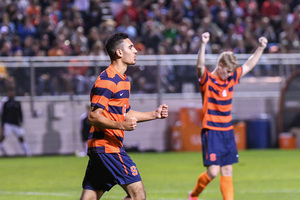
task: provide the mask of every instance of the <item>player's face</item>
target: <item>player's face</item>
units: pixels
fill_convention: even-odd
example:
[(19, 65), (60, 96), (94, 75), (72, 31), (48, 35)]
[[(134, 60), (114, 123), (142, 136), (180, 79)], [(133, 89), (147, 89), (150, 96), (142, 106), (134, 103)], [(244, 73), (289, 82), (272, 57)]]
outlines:
[(127, 64), (127, 65), (131, 65), (135, 64), (136, 60), (136, 55), (138, 51), (135, 48), (133, 44), (130, 39), (128, 39), (128, 38), (124, 40), (123, 47), (122, 52), (123, 50), (123, 56), (122, 58), (123, 62)]
[(233, 69), (231, 67), (227, 67), (219, 66), (218, 71), (217, 70), (219, 78), (224, 81), (230, 77), (232, 73)]

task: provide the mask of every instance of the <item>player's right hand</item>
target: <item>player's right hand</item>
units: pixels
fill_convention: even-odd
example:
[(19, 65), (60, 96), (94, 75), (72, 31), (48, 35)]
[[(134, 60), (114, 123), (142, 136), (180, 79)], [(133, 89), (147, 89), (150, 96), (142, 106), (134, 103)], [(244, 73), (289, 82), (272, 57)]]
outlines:
[(209, 42), (210, 37), (210, 33), (208, 32), (204, 32), (201, 36), (201, 42), (205, 44)]
[(137, 125), (137, 119), (135, 117), (131, 117), (133, 118), (130, 118), (124, 121), (123, 124), (123, 130), (130, 131), (135, 130), (135, 129)]
[(266, 37), (260, 37), (259, 40), (259, 46), (265, 48), (266, 48), (266, 47), (268, 43), (268, 41)]

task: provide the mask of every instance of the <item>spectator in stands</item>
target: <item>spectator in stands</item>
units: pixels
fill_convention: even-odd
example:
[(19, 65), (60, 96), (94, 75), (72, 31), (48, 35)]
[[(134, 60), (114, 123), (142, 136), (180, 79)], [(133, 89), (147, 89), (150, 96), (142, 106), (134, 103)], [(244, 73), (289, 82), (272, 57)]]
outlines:
[(276, 24), (280, 21), (281, 3), (279, 0), (265, 0), (262, 5), (261, 10), (261, 14), (262, 16), (266, 16), (270, 18), (271, 22), (274, 25), (278, 25)]
[(123, 15), (123, 16), (119, 26), (117, 27), (117, 31), (119, 32), (123, 32), (129, 35), (130, 38), (135, 38), (137, 35), (137, 31), (128, 14), (127, 14)]
[(217, 16), (220, 16), (220, 12), (225, 12), (225, 14), (221, 14), (224, 15), (228, 16), (227, 15), (226, 11), (227, 12), (228, 10), (226, 4), (224, 1), (225, 0), (216, 0), (214, 4), (210, 6), (210, 12), (212, 16), (213, 21), (217, 23), (218, 24), (220, 24), (221, 23), (218, 18), (220, 18)]
[(30, 24), (34, 25), (34, 26), (38, 25), (39, 21), (40, 23), (41, 12), (41, 8), (39, 4), (39, 1), (37, 0), (29, 0), (30, 4), (27, 8), (26, 13), (26, 19), (28, 19)]
[(94, 27), (98, 27), (102, 22), (103, 21), (102, 17), (103, 17), (101, 6), (101, 1), (91, 1), (90, 4), (89, 12), (87, 13), (85, 23), (85, 33), (88, 34), (90, 29)]
[(110, 12), (112, 13), (113, 17), (116, 17), (118, 13), (122, 10), (123, 2), (125, 0), (110, 0)]
[(192, 1), (192, 5), (191, 12), (193, 17), (191, 18), (193, 23), (193, 29), (195, 30), (199, 28), (203, 25), (203, 23), (204, 19), (208, 17), (211, 18), (210, 15), (210, 11), (208, 6), (208, 2), (205, 0), (199, 0), (195, 1)]
[(33, 39), (35, 38), (31, 36), (27, 36), (24, 41), (23, 50), (23, 56), (34, 56), (34, 53), (32, 48), (32, 44), (35, 39)]
[(124, 15), (129, 17), (129, 21), (134, 22), (138, 21), (137, 20), (138, 13), (135, 6), (132, 2), (131, 0), (123, 0), (122, 4), (122, 8), (117, 14), (115, 17), (115, 20), (118, 26), (120, 26), (122, 23)]
[[(4, 95), (5, 93), (5, 89), (6, 81), (9, 75), (7, 71), (7, 68), (6, 68), (4, 63), (2, 62), (0, 62), (0, 95)], [(1, 107), (0, 109), (1, 111)]]
[(297, 34), (292, 26), (286, 25), (287, 24), (283, 25), (284, 29), (280, 34), (280, 41), (281, 47), (283, 52), (288, 53), (294, 53), (299, 52), (300, 46), (300, 39), (299, 34)]
[[(93, 45), (99, 41), (104, 42), (109, 36), (117, 31), (121, 31), (129, 33), (132, 40), (140, 42), (144, 48), (143, 54), (158, 54), (160, 46), (164, 46), (167, 54), (190, 53), (196, 53), (197, 36), (194, 31), (204, 32), (208, 31), (211, 35), (210, 39), (211, 43), (208, 47), (209, 53), (218, 53), (223, 49), (227, 50), (231, 49), (241, 53), (253, 53), (256, 46), (256, 38), (261, 35), (266, 36), (271, 43), (280, 44), (278, 53), (282, 52), (300, 53), (300, 47), (298, 43), (300, 35), (300, 6), (297, 0), (289, 0), (285, 1), (273, 0), (260, 1), (256, 0), (235, 0), (231, 1), (217, 0), (212, 1), (198, 0), (189, 1), (175, 0), (140, 1), (122, 0), (114, 0), (110, 2), (111, 8), (111, 13), (102, 13), (104, 3), (98, 0), (87, 1), (49, 1), (25, 0), (21, 1), (0, 1), (0, 56), (13, 56), (15, 50), (12, 43), (17, 34), (21, 39), (20, 45), (24, 56), (53, 55), (54, 42), (55, 40), (62, 52), (58, 55), (79, 55), (83, 49), (86, 55), (94, 54), (99, 45)], [(87, 38), (88, 42), (78, 43), (76, 38)], [(27, 45), (32, 39), (25, 41), (28, 36), (33, 38), (33, 44), (31, 48)], [(83, 29), (79, 37), (78, 29)], [(244, 40), (244, 48), (241, 44), (240, 40)], [(82, 50), (79, 46), (85, 46)]]
[(4, 41), (2, 44), (0, 52), (0, 56), (3, 57), (12, 56), (11, 51), (11, 47), (12, 45), (10, 41)]
[(101, 41), (105, 41), (109, 36), (109, 35), (113, 34), (116, 30), (116, 23), (115, 21), (111, 19), (108, 19), (106, 20), (100, 24), (99, 29), (99, 33), (100, 39)]
[(87, 49), (88, 47), (88, 38), (85, 36), (83, 27), (82, 26), (78, 26), (80, 27), (77, 27), (75, 32), (71, 35), (71, 44), (74, 48), (75, 45), (77, 45), (81, 48), (83, 49)]
[(259, 21), (258, 25), (257, 23), (256, 32), (255, 30), (256, 35), (260, 35), (266, 37), (270, 43), (273, 43), (277, 41), (277, 38), (276, 33), (273, 27), (273, 26), (270, 25), (270, 21), (269, 17), (262, 17)]
[(15, 54), (17, 51), (21, 51), (23, 55), (22, 48), (20, 38), (18, 35), (14, 35), (12, 38), (11, 54), (11, 55), (15, 55)]
[(89, 55), (93, 56), (97, 56), (104, 57), (106, 54), (105, 53), (103, 44), (101, 40), (97, 40), (94, 44), (91, 49), (91, 51)]
[(15, 33), (16, 29), (17, 23), (18, 20), (12, 21), (9, 16), (7, 12), (6, 11), (3, 15), (3, 17), (2, 21), (1, 26), (4, 26), (8, 28), (8, 29), (7, 33)]
[(10, 31), (8, 27), (4, 25), (5, 26), (1, 26), (0, 31), (0, 47), (2, 47), (3, 46), (5, 42), (9, 42), (10, 44), (11, 40), (11, 35)]

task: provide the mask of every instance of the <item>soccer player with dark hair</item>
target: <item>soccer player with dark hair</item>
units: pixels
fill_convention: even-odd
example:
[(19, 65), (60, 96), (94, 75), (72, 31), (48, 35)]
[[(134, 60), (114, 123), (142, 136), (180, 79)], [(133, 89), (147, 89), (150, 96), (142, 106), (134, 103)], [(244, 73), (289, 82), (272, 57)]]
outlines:
[(241, 77), (245, 75), (255, 67), (268, 43), (267, 39), (264, 37), (258, 38), (259, 45), (253, 55), (241, 66), (239, 66), (236, 58), (232, 52), (226, 51), (221, 54), (217, 62), (217, 65), (213, 72), (209, 72), (205, 66), (205, 49), (206, 45), (209, 41), (210, 35), (207, 31), (201, 35), (201, 42), (197, 62), (197, 68), (199, 80), (199, 85), (203, 103), (203, 119), (202, 124), (203, 128), (201, 133), (202, 145), (203, 163), (207, 170), (199, 176), (194, 190), (189, 193), (188, 198), (190, 200), (198, 200), (198, 196), (211, 181), (221, 172), (220, 185), (222, 195), (224, 200), (234, 200), (234, 192), (232, 176), (232, 164), (237, 163), (238, 161), (238, 154), (234, 136), (232, 120), (231, 116), (233, 92), (234, 85), (238, 84)]
[(88, 152), (89, 160), (82, 186), (83, 190), (81, 200), (99, 200), (105, 192), (110, 190), (116, 184), (120, 185), (125, 191), (127, 195), (124, 200), (134, 199), (135, 200), (142, 200), (146, 199), (146, 193), (138, 170), (135, 164), (127, 154), (123, 148), (124, 131), (130, 131), (134, 130), (139, 122), (166, 118), (168, 115), (168, 107), (164, 104), (159, 106), (155, 111), (145, 112), (140, 112), (132, 110), (129, 103), (130, 87), (130, 82), (128, 78), (125, 74), (128, 66), (135, 64), (137, 51), (126, 33), (116, 33), (106, 40), (105, 47), (107, 52), (111, 60), (110, 66), (99, 75), (91, 91), (90, 97), (91, 103), (91, 108), (88, 116), (88, 120), (92, 127), (89, 134), (88, 145)]

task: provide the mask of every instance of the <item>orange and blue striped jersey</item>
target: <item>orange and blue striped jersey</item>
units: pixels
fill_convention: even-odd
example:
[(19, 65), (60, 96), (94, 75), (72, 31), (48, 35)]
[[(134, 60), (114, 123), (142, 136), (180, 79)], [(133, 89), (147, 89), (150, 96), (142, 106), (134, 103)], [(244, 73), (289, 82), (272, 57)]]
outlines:
[[(102, 108), (103, 110), (102, 115), (107, 118), (111, 120), (118, 121), (125, 121), (125, 115), (130, 109), (129, 99), (130, 91), (130, 81), (126, 75), (122, 75), (117, 71), (113, 65), (111, 65), (99, 75), (91, 91), (90, 97), (91, 103), (91, 107)], [(124, 131), (116, 129), (104, 129), (94, 126), (92, 126), (90, 130), (88, 144), (88, 152), (107, 153), (118, 153), (124, 151), (123, 143), (124, 135)]]
[(202, 125), (204, 129), (207, 129), (221, 131), (225, 131), (233, 129), (232, 118), (231, 114), (232, 106), (232, 101), (234, 89), (234, 85), (238, 84), (242, 73), (242, 67), (238, 67), (234, 72), (232, 72), (231, 76), (224, 81), (223, 81), (214, 75), (205, 68), (204, 76), (199, 80), (200, 91), (202, 95), (203, 107), (203, 118)]

